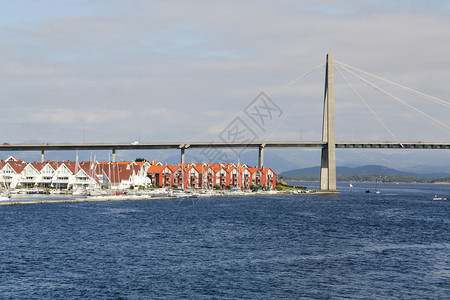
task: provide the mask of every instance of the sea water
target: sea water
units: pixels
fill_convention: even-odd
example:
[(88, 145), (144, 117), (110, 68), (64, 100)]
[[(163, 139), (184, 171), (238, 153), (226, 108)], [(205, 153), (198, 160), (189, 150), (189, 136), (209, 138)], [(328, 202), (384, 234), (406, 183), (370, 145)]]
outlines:
[(0, 299), (300, 299), (448, 299), (450, 295), (450, 201), (432, 201), (434, 195), (450, 197), (450, 185), (404, 184), (378, 184), (379, 194), (365, 193), (366, 189), (373, 190), (374, 185), (353, 183), (352, 190), (347, 183), (339, 185), (340, 195), (316, 195), (310, 194), (275, 196), (203, 198), (172, 201), (168, 199), (107, 202), (38, 204), (0, 206)]

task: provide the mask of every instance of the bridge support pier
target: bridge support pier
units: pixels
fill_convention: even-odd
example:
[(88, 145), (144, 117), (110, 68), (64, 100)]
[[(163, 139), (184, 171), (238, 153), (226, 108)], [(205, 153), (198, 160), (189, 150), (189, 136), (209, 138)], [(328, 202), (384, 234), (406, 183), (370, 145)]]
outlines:
[(325, 86), (324, 101), (323, 124), (323, 128), (322, 141), (327, 144), (322, 148), (321, 159), (321, 166), (320, 189), (323, 191), (336, 191), (336, 170), (335, 147), (335, 119), (334, 96), (334, 68), (333, 55), (328, 53), (327, 58), (326, 73)]
[(264, 147), (265, 145), (264, 144), (259, 146), (258, 164), (258, 168), (262, 169), (264, 166), (264, 155), (263, 150), (264, 152)]
[(185, 149), (183, 146), (181, 149), (181, 162), (182, 166), (184, 166), (185, 160)]
[(113, 163), (116, 162), (116, 149), (112, 149), (112, 161)]
[(45, 151), (43, 150), (41, 150), (41, 163), (44, 163), (45, 159)]

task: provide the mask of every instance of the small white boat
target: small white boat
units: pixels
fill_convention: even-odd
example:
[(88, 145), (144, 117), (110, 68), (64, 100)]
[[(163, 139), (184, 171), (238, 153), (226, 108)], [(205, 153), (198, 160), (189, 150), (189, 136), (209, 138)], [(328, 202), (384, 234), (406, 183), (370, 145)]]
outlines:
[(443, 198), (442, 197), (438, 197), (436, 194), (433, 199), (434, 200), (443, 200)]
[(217, 196), (218, 195), (215, 191), (209, 190), (204, 190), (196, 192), (193, 193), (193, 197), (202, 197), (204, 198)]
[(11, 197), (9, 194), (0, 194), (0, 202), (6, 202), (10, 201)]
[(93, 188), (95, 189), (87, 189), (86, 191), (87, 195), (92, 196), (99, 196), (106, 195), (110, 194), (106, 191), (98, 188)]
[(192, 196), (192, 193), (189, 193), (183, 190), (179, 189), (175, 189), (171, 191), (170, 191), (169, 195), (170, 197), (183, 198)]
[(378, 184), (378, 181), (376, 181), (375, 190), (374, 194), (375, 193), (376, 194), (380, 194), (380, 192), (377, 188)]
[[(373, 193), (378, 194), (380, 194), (380, 191), (379, 190), (375, 190)], [(370, 190), (366, 190), (365, 193), (372, 193)]]
[(75, 196), (86, 196), (88, 195), (88, 191), (85, 189), (76, 189), (72, 191), (72, 195)]

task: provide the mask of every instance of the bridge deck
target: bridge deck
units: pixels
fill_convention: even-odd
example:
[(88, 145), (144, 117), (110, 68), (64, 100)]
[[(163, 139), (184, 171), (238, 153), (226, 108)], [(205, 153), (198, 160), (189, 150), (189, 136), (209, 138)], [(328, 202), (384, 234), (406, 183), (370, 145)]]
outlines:
[[(327, 144), (323, 142), (260, 142), (238, 143), (210, 142), (196, 142), (194, 143), (103, 143), (64, 144), (28, 144), (6, 145), (0, 145), (0, 151), (40, 151), (63, 150), (124, 150), (179, 149), (224, 148), (256, 148), (323, 148)], [(409, 142), (335, 142), (336, 148), (362, 148), (385, 149), (450, 149), (450, 143)]]

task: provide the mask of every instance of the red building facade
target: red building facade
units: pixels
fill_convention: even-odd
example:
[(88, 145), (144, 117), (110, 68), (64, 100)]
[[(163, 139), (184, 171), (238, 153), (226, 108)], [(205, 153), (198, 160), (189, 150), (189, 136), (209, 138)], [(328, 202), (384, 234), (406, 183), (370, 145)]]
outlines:
[(234, 188), (247, 189), (253, 186), (270, 189), (276, 188), (276, 175), (271, 168), (250, 168), (245, 165), (223, 164), (197, 164), (191, 163), (182, 165), (158, 165), (150, 166), (147, 171), (147, 175), (154, 185), (162, 187), (172, 187), (196, 189), (211, 189), (215, 187), (219, 187), (223, 189), (228, 188)]

